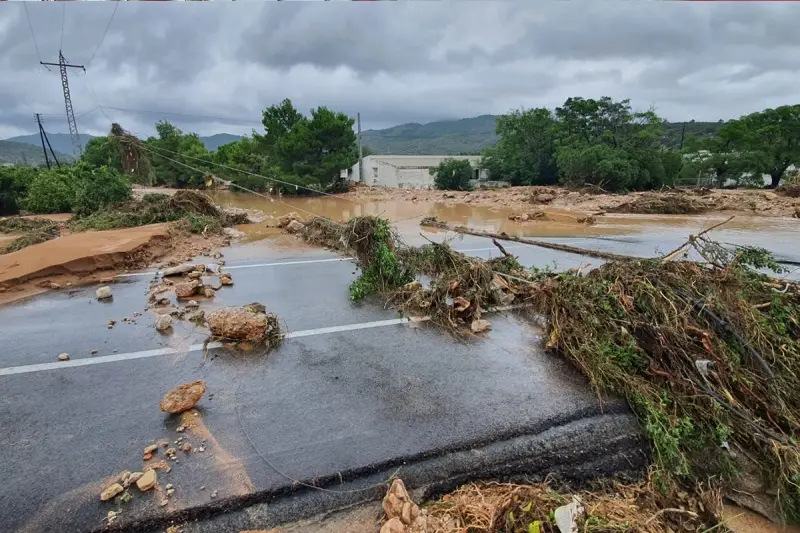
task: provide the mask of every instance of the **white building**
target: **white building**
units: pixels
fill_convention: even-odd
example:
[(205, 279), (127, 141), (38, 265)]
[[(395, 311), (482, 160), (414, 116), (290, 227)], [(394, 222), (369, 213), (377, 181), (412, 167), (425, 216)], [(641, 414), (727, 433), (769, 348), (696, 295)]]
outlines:
[(352, 168), (342, 170), (341, 176), (351, 182), (361, 182), (372, 186), (411, 189), (429, 189), (434, 187), (434, 180), (429, 171), (446, 159), (469, 160), (473, 167), (473, 180), (488, 180), (488, 171), (484, 169), (479, 169), (480, 156), (417, 155), (371, 155), (363, 158), (364, 179), (359, 175), (359, 166), (357, 162)]

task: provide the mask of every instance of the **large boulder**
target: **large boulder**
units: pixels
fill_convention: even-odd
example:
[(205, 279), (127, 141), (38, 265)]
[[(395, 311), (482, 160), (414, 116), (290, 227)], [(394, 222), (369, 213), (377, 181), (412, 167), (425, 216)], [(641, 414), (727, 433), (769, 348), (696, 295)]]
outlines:
[(196, 280), (191, 282), (178, 283), (174, 285), (175, 294), (178, 299), (183, 299), (190, 298), (195, 295), (196, 295), (199, 289), (202, 285), (202, 283)]
[(262, 304), (252, 304), (242, 307), (228, 307), (215, 310), (206, 315), (206, 321), (213, 336), (233, 341), (254, 342), (263, 342), (279, 334), (279, 327), (275, 315), (268, 315)]
[(162, 277), (174, 276), (183, 275), (193, 271), (196, 269), (196, 265), (190, 263), (187, 263), (165, 269), (162, 273)]
[(293, 220), (286, 226), (286, 230), (290, 233), (298, 233), (302, 231), (305, 227), (305, 225), (297, 220)]

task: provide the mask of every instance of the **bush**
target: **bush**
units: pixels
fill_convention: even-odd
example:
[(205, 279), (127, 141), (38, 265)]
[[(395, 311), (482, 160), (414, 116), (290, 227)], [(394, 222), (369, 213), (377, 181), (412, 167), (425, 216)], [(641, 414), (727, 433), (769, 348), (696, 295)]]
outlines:
[(73, 210), (77, 215), (87, 215), (113, 204), (129, 200), (131, 196), (131, 184), (127, 178), (115, 170), (105, 166), (102, 166), (87, 172), (82, 172), (78, 181)]
[(76, 179), (72, 168), (64, 168), (42, 171), (35, 176), (28, 189), (27, 196), (23, 203), (25, 209), (37, 214), (70, 212), (75, 204), (76, 190)]
[(431, 169), (430, 173), (434, 178), (435, 188), (442, 190), (458, 190), (465, 191), (472, 190), (471, 180), (473, 174), (473, 170), (472, 166), (468, 160), (458, 160), (450, 158), (444, 160), (436, 167)]
[(31, 167), (10, 167), (0, 166), (0, 215), (9, 215), (18, 213), (22, 206), (22, 202), (27, 192), (29, 186), (38, 172), (38, 169)]

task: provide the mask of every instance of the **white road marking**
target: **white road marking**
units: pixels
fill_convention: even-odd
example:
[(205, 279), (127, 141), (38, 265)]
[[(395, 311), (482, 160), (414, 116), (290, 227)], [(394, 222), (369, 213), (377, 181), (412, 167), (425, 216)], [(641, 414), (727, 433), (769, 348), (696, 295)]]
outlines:
[[(224, 270), (231, 270), (253, 268), (308, 264), (331, 262), (338, 262), (350, 260), (350, 258), (344, 257), (334, 258), (310, 260), (290, 261), (270, 263), (266, 263), (239, 265), (224, 266)], [(113, 277), (117, 278), (147, 276), (156, 274), (160, 271), (146, 271), (144, 272), (121, 274)]]
[[(127, 353), (78, 359), (61, 362), (53, 362), (0, 368), (0, 376), (11, 375), (75, 367), (114, 362), (123, 361), (198, 351), (204, 350), (204, 344), (193, 344), (185, 350), (170, 348), (163, 348)], [(408, 318), (399, 318), (386, 320), (376, 321), (290, 332), (285, 335), (286, 339), (298, 338), (339, 332), (350, 331), (396, 325), (410, 322)], [(215, 342), (207, 344), (207, 348), (212, 349), (221, 347), (223, 343)]]

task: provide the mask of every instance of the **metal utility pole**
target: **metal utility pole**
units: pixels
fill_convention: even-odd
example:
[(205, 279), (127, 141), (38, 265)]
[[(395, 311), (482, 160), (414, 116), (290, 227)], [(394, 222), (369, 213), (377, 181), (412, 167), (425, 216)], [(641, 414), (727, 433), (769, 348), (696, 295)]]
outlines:
[(82, 148), (73, 109), (68, 82), (67, 68), (79, 68), (85, 71), (84, 65), (73, 65), (67, 63), (60, 49), (59, 51), (59, 63), (43, 62), (39, 61), (43, 65), (58, 66), (60, 70), (63, 91), (65, 103), (66, 113), (73, 149), (73, 154), (78, 158), (82, 153)]
[(41, 123), (40, 115), (41, 114), (37, 113), (35, 114), (38, 126), (43, 150), (46, 162), (48, 169), (50, 169), (50, 163), (45, 145), (45, 141), (46, 142), (51, 154), (53, 159), (58, 167), (60, 168), (60, 164), (50, 143), (46, 133)]
[(39, 113), (36, 113), (35, 116), (37, 121), (40, 137), (43, 152), (48, 170), (50, 169), (50, 163), (49, 159), (45, 145), (44, 135)]
[(357, 131), (359, 163), (359, 182), (365, 183), (366, 181), (363, 172), (363, 154), (361, 138), (361, 132), (360, 111), (357, 115)]

